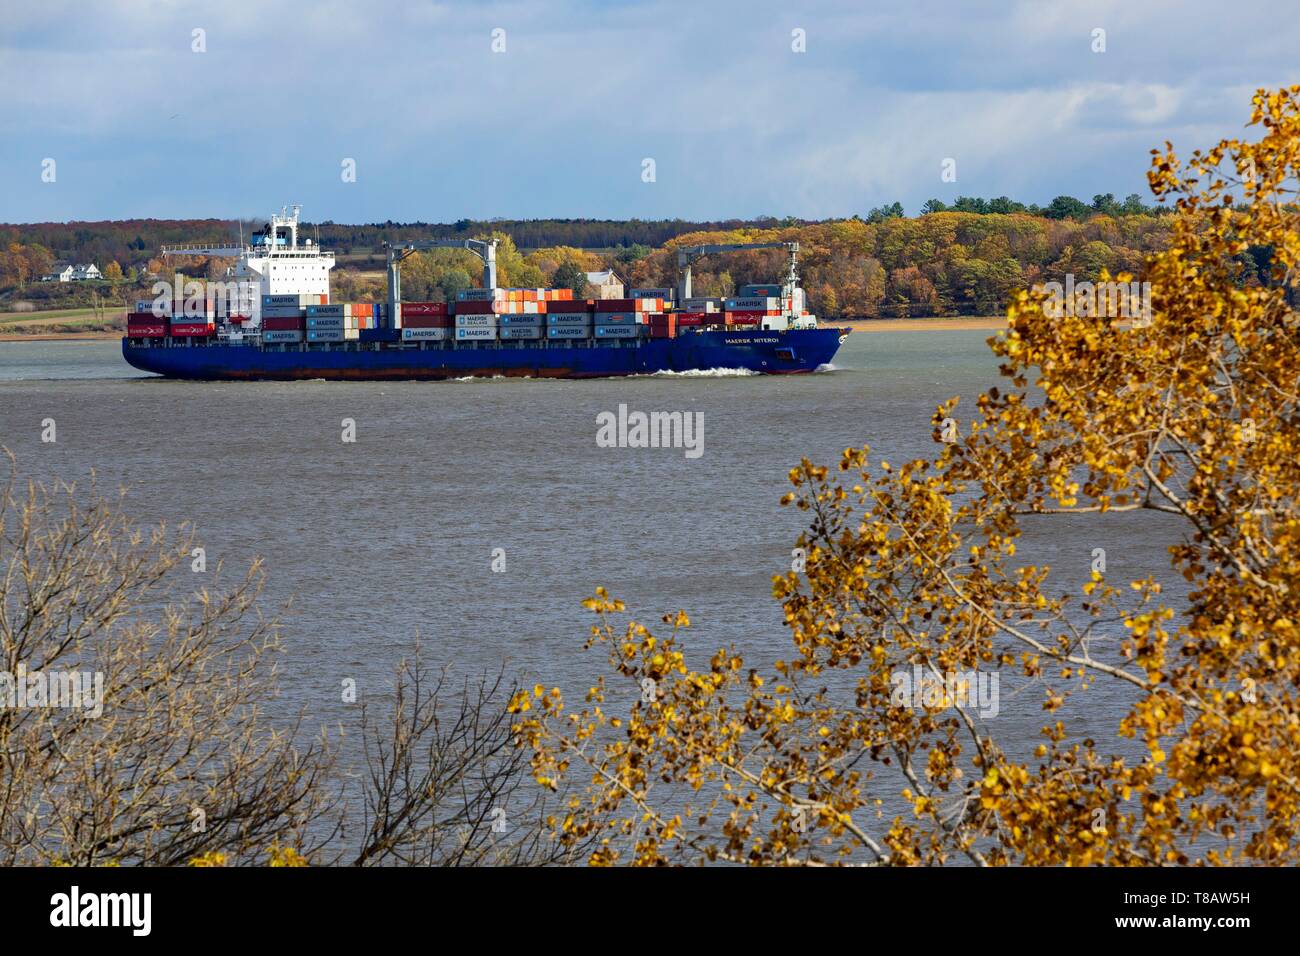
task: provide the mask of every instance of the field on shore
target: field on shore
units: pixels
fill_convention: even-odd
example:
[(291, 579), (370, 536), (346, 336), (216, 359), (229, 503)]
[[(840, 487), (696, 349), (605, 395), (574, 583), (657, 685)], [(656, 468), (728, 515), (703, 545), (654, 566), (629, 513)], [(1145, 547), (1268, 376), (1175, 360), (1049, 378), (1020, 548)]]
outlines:
[(0, 341), (35, 341), (59, 339), (106, 339), (120, 336), (125, 320), (123, 309), (104, 309), (82, 308), (42, 311), (0, 312)]

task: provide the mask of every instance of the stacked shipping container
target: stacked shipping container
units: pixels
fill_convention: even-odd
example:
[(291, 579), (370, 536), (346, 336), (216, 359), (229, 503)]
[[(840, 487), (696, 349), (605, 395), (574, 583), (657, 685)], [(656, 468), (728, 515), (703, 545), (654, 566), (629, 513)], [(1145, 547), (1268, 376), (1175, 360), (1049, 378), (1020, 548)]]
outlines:
[[(460, 292), (453, 303), (403, 302), (397, 316), (387, 316), (387, 305), (366, 303), (329, 303), (327, 294), (262, 296), (261, 339), (268, 344), (312, 342), (329, 343), (352, 341), (452, 341), (627, 340), (676, 337), (682, 329), (719, 324), (738, 327), (783, 328), (802, 314), (802, 290), (785, 300), (778, 285), (745, 285), (737, 296), (726, 299), (699, 297), (684, 299), (679, 310), (672, 310), (670, 289), (632, 289), (633, 295), (622, 299), (574, 299), (570, 289), (473, 289)], [(129, 337), (215, 336), (215, 315), (170, 317), (152, 302), (142, 300), (128, 316)]]
[(401, 337), (403, 341), (444, 341), (453, 337), (454, 322), (447, 303), (401, 303)]
[(657, 297), (642, 298), (604, 299), (595, 301), (593, 318), (594, 334), (597, 339), (635, 339), (647, 334), (650, 315), (663, 313), (664, 299)]
[(571, 300), (562, 302), (549, 304), (546, 316), (546, 335), (548, 339), (559, 340), (583, 340), (591, 338), (593, 334), (593, 317), (595, 305), (595, 300)]

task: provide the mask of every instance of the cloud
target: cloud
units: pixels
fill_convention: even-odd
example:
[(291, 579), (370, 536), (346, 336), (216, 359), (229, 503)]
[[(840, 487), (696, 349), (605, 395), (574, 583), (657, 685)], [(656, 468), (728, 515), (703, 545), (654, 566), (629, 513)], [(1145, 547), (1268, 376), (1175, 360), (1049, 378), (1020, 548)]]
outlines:
[[(1296, 82), (1296, 30), (1286, 3), (1243, 1), (1229, 17), (1207, 0), (1061, 3), (928, 0), (891, 5), (835, 0), (800, 6), (767, 0), (509, 3), (199, 2), (182, 4), (104, 0), (91, 18), (67, 1), (10, 10), (0, 33), (0, 80), (8, 100), (0, 119), (0, 176), (14, 186), (0, 197), (0, 220), (261, 214), (297, 200), (310, 218), (374, 221), (498, 216), (721, 217), (761, 215), (844, 216), (899, 198), (913, 212), (929, 197), (1006, 194), (1041, 203), (1060, 193), (1144, 191), (1147, 151), (1169, 139), (1185, 151), (1240, 132), (1253, 88)], [(947, 156), (958, 160), (958, 182), (940, 183), (937, 164)], [(59, 160), (58, 183), (39, 183), (43, 157)], [(338, 171), (344, 157), (357, 160), (357, 183), (343, 183)], [(641, 182), (641, 162), (656, 159), (657, 182)], [(1093, 30), (1106, 30), (1106, 52), (1093, 52)], [(795, 28), (806, 35), (806, 53), (790, 48)], [(505, 53), (491, 51), (495, 29), (504, 30)], [(195, 30), (202, 30), (207, 52), (193, 53)]]

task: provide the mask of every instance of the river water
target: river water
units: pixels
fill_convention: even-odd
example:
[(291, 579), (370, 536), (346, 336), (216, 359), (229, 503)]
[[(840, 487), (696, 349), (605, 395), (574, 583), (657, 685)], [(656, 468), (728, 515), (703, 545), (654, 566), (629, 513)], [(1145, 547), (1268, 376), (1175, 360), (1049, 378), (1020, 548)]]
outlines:
[[(779, 605), (771, 599), (770, 576), (788, 567), (802, 513), (777, 505), (801, 456), (832, 465), (845, 446), (867, 444), (891, 462), (936, 453), (929, 420), (937, 403), (958, 394), (968, 414), (976, 395), (1000, 378), (984, 331), (854, 333), (829, 371), (804, 376), (666, 375), (595, 381), (471, 380), (437, 383), (193, 383), (143, 376), (122, 361), (117, 342), (0, 343), (0, 442), (16, 454), (21, 475), (128, 486), (127, 507), (140, 522), (195, 523), (210, 567), (222, 561), (228, 574), (259, 554), (266, 562), (268, 611), (294, 598), (285, 620), (281, 707), (333, 725), (354, 720), (355, 709), (341, 704), (341, 680), (354, 678), (363, 696), (384, 697), (395, 664), (420, 641), (429, 660), (468, 675), (505, 668), (507, 676), (563, 688), (574, 703), (605, 669), (602, 653), (581, 650), (592, 619), (579, 602), (603, 584), (647, 624), (680, 607), (691, 615), (690, 661), (700, 667), (717, 647), (732, 643), (759, 668), (792, 656)], [(1168, 532), (1155, 515), (1107, 522), (1053, 518), (1029, 529), (1022, 552), (1050, 564), (1070, 581), (1085, 581), (1093, 548), (1106, 547), (1110, 573), (1179, 583), (1167, 566)], [(597, 444), (597, 415), (627, 409), (703, 413), (703, 454), (693, 458), (680, 448), (608, 448)], [(1045, 721), (1040, 690), (1014, 694), (1003, 688), (997, 736), (1028, 743)], [(1112, 740), (1125, 694), (1099, 685), (1075, 713), (1079, 730)], [(56, 421), (56, 442), (40, 441), (45, 419)], [(355, 442), (343, 442), (344, 418), (355, 421)], [(505, 571), (493, 571), (495, 549), (504, 549)]]

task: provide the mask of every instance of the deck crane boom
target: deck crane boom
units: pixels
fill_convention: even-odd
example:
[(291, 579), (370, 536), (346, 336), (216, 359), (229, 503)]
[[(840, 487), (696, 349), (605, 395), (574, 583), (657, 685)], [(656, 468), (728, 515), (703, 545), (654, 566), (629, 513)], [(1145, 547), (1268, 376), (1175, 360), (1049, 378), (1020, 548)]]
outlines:
[[(160, 256), (164, 258), (182, 256), (199, 256), (233, 258), (246, 254), (253, 249), (277, 254), (308, 255), (319, 255), (319, 248), (305, 249), (298, 246), (298, 234), (301, 205), (296, 204), (291, 207), (283, 206), (280, 215), (274, 215), (249, 246), (245, 246), (242, 239), (242, 221), (240, 225), (241, 240), (238, 245), (228, 243), (197, 243), (161, 246)], [(311, 246), (311, 242), (307, 241), (305, 246)]]
[(484, 263), (483, 278), (484, 288), (492, 289), (497, 287), (497, 267), (496, 256), (497, 240), (459, 239), (429, 239), (394, 243), (384, 243), (387, 253), (387, 274), (389, 314), (396, 318), (401, 299), (400, 262), (417, 251), (439, 248), (464, 248), (478, 256)]
[(737, 251), (776, 248), (785, 248), (790, 254), (788, 273), (782, 283), (787, 300), (798, 284), (797, 266), (798, 242), (784, 242), (741, 243), (729, 244), (707, 244), (682, 248), (677, 251), (677, 260), (679, 275), (679, 304), (692, 297), (692, 280), (691, 263), (701, 255)]

